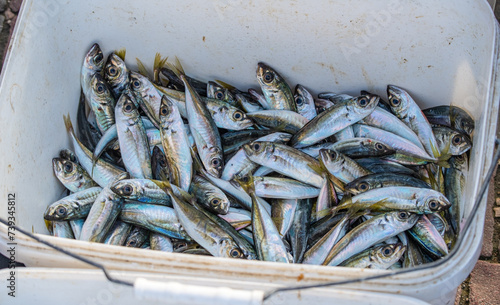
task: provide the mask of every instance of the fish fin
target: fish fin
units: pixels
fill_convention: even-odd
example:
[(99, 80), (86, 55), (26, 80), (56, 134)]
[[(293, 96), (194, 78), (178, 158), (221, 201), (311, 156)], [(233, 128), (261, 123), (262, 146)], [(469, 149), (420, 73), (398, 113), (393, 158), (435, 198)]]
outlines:
[(126, 52), (126, 48), (121, 48), (119, 49), (114, 51), (115, 54), (123, 60), (125, 60)]
[(148, 78), (149, 79), (151, 79), (149, 74), (145, 66), (142, 61), (138, 58), (136, 58), (138, 68), (138, 72), (142, 75)]
[(438, 190), (438, 185), (434, 175), (431, 170), (429, 164), (426, 168), (429, 178), (431, 186), (432, 189), (437, 190)]
[(441, 153), (438, 147), (435, 146), (433, 142), (430, 143), (431, 147), (431, 150), (433, 154), (434, 158), (439, 158), (441, 155)]
[(195, 145), (194, 149), (192, 146), (190, 149), (193, 162), (193, 172), (199, 172), (201, 176), (203, 176), (205, 179), (208, 174), (208, 173), (204, 168), (204, 166), (197, 152), (197, 148)]
[(235, 87), (231, 85), (219, 80), (215, 80), (215, 82), (216, 82), (224, 88), (230, 90), (230, 91), (236, 89)]
[(334, 213), (331, 208), (327, 208), (320, 211), (318, 211), (311, 213), (311, 217), (314, 219), (318, 219), (318, 220), (328, 216), (334, 216)]
[(185, 75), (185, 72), (183, 67), (180, 61), (177, 56), (175, 56), (175, 60), (174, 64), (177, 71), (178, 71), (183, 75)]
[(154, 61), (153, 70), (154, 78), (153, 82), (155, 83), (159, 83), (160, 81), (160, 70), (165, 66), (166, 62), (168, 59), (168, 57), (162, 58), (161, 54), (160, 53), (156, 53)]
[(330, 209), (333, 215), (334, 215), (339, 211), (343, 209), (349, 209), (349, 206), (352, 202), (352, 196), (348, 195), (345, 195), (338, 204), (338, 205)]
[(249, 194), (254, 192), (255, 190), (254, 182), (254, 178), (252, 174), (250, 172), (250, 174), (243, 176), (235, 175), (232, 180), (233, 180), (239, 184), (244, 190), (246, 192)]
[(65, 124), (66, 130), (74, 136), (74, 130), (69, 113), (67, 115), (63, 115), (64, 120)]

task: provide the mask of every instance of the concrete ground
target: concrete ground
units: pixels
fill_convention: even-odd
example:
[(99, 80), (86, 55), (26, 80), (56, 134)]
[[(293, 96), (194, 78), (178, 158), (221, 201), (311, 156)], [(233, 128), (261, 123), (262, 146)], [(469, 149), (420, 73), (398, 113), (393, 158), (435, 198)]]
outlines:
[[(500, 282), (500, 174), (499, 170), (490, 184), (488, 199), (488, 205), (484, 230), (483, 246), (480, 259), (471, 274), (462, 284), (458, 292), (455, 305), (489, 305), (500, 304), (500, 290), (498, 286)], [(6, 49), (22, 0), (0, 0), (0, 56), (4, 57)], [(5, 268), (7, 260), (0, 255), (0, 268)], [(498, 19), (500, 16), (500, 4), (495, 8), (495, 13)], [(500, 139), (500, 130), (497, 135)], [(493, 4), (496, 0), (490, 0)]]

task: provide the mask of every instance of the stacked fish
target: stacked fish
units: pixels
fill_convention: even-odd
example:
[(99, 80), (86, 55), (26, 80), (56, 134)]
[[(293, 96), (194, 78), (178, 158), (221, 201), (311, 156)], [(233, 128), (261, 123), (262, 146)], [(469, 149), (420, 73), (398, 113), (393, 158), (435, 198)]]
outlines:
[(178, 60), (172, 63), (156, 54), (152, 77), (138, 60), (139, 72), (128, 70), (123, 50), (112, 52), (105, 62), (101, 48), (95, 43), (85, 57), (81, 74), (82, 95), (78, 110), (78, 136), (74, 130), (69, 116), (64, 119), (74, 150), (62, 150), (59, 158), (53, 159), (54, 173), (71, 194), (48, 206), (44, 216), (53, 235), (93, 242), (165, 251), (280, 262), (383, 269), (409, 267), (433, 261), (447, 254), (453, 246), (460, 229), (464, 185), (468, 169), (467, 151), (471, 148), (474, 121), (464, 110), (453, 106), (439, 106), (422, 111), (405, 89), (388, 85), (388, 101), (363, 90), (359, 96), (326, 92), (315, 99), (306, 88), (297, 84), (294, 95), (284, 79), (272, 68), (262, 63), (258, 64), (256, 75), (262, 94), (253, 88), (245, 92), (221, 81), (204, 82), (186, 76)]

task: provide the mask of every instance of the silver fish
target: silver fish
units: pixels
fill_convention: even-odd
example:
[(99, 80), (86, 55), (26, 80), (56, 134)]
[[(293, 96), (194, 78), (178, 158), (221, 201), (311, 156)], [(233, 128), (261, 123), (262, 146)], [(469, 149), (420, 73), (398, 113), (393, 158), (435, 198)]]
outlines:
[(413, 214), (403, 211), (395, 211), (375, 216), (359, 225), (350, 231), (331, 249), (322, 265), (336, 266), (353, 256), (359, 253), (373, 245), (407, 230), (414, 226), (419, 218), (417, 214)]
[(181, 79), (184, 83), (186, 87), (186, 107), (189, 124), (191, 132), (195, 140), (196, 146), (202, 162), (207, 172), (216, 177), (220, 177), (223, 167), (223, 153), (221, 141), (218, 130), (211, 116), (206, 107), (202, 102), (199, 96), (190, 85), (184, 76), (181, 76)]
[(298, 132), (294, 135), (290, 141), (291, 145), (297, 148), (307, 147), (316, 143), (340, 131), (350, 125), (354, 124), (368, 115), (374, 110), (378, 102), (379, 97), (367, 95), (369, 96), (361, 96), (333, 106), (320, 114), (310, 121)]
[(256, 74), (257, 74), (257, 79), (261, 87), (261, 89), (271, 109), (284, 110), (288, 110), (297, 112), (297, 108), (293, 96), (292, 92), (290, 88), (284, 79), (275, 70), (263, 63), (258, 63)]
[(72, 192), (77, 192), (93, 187), (97, 186), (88, 173), (77, 163), (67, 160), (60, 158), (55, 158), (52, 160), (53, 168), (54, 172), (56, 176), (63, 185)]
[(427, 119), (413, 99), (406, 91), (401, 88), (392, 85), (388, 85), (387, 90), (390, 105), (392, 110), (395, 115), (416, 133), (425, 149), (429, 155), (435, 158), (440, 157), (440, 151), (430, 124)]
[(160, 111), (160, 131), (162, 143), (169, 168), (171, 182), (186, 191), (188, 190), (191, 183), (192, 175), (192, 165), (191, 148), (185, 127), (177, 107), (169, 99), (163, 96)]
[(129, 95), (123, 94), (120, 98), (116, 107), (116, 124), (120, 149), (124, 165), (132, 178), (152, 178), (151, 162), (149, 145), (147, 135), (141, 118), (133, 100)]

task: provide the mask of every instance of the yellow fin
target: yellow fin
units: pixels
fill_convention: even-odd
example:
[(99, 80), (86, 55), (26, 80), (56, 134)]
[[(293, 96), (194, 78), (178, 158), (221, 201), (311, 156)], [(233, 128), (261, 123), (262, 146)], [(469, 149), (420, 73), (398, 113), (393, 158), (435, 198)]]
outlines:
[(125, 60), (126, 53), (126, 49), (125, 48), (121, 48), (119, 49), (114, 51), (115, 54), (123, 60)]
[(229, 90), (233, 90), (236, 89), (235, 87), (231, 85), (219, 80), (215, 80), (216, 82), (224, 88)]
[(136, 58), (138, 68), (138, 72), (144, 76), (150, 79), (150, 76), (147, 70), (142, 61), (138, 58)]
[(156, 53), (154, 61), (153, 70), (154, 77), (154, 81), (155, 83), (159, 83), (160, 79), (159, 78), (161, 67), (162, 69), (165, 65), (167, 61), (168, 57), (166, 57), (162, 59), (162, 57), (160, 53)]
[(177, 70), (183, 75), (185, 75), (185, 72), (183, 67), (180, 61), (176, 55), (175, 57), (175, 63), (174, 63)]

